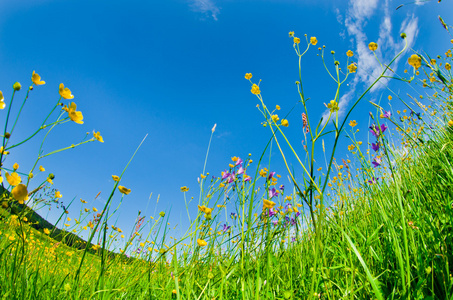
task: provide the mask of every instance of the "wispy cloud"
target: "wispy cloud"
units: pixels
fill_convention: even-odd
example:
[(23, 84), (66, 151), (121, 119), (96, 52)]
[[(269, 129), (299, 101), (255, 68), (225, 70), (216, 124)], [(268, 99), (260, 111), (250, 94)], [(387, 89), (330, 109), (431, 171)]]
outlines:
[(191, 6), (195, 12), (200, 12), (206, 15), (210, 15), (213, 19), (217, 21), (218, 20), (217, 16), (219, 15), (220, 11), (219, 7), (215, 4), (213, 0), (191, 0)]
[[(374, 29), (366, 27), (369, 19), (379, 12), (383, 14), (380, 21), (377, 43), (379, 48), (376, 52), (377, 56), (382, 63), (388, 62), (404, 47), (405, 41), (401, 39), (394, 41), (395, 32), (392, 32), (393, 25), (392, 20), (392, 16), (389, 9), (389, 0), (382, 1), (374, 0), (350, 0), (349, 5), (344, 18), (344, 24), (346, 28), (347, 34), (355, 46), (355, 55), (358, 67), (357, 72), (350, 86), (350, 90), (340, 98), (339, 105), (340, 109), (338, 117), (342, 117), (347, 110), (349, 102), (355, 98), (357, 88), (363, 85), (368, 86), (372, 84), (382, 71), (381, 65), (372, 52), (368, 48), (368, 44), (373, 40), (368, 40), (367, 33), (372, 34)], [(404, 31), (407, 35), (408, 49), (413, 45), (418, 33), (418, 19), (412, 14), (407, 16), (402, 22), (398, 34)], [(382, 80), (373, 87), (371, 91), (376, 91), (386, 87), (389, 82), (386, 80)], [(392, 70), (396, 71), (398, 67), (399, 58), (391, 66)], [(323, 113), (324, 120), (327, 120), (329, 112), (328, 110)], [(337, 15), (337, 19), (343, 20), (342, 18)]]

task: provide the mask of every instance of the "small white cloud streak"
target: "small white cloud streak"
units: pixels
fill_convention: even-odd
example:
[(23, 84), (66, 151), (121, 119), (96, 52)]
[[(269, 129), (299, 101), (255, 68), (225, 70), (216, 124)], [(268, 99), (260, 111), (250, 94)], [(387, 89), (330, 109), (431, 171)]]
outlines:
[[(355, 55), (358, 67), (355, 77), (350, 85), (350, 90), (340, 98), (339, 105), (339, 118), (342, 118), (347, 110), (349, 102), (353, 99), (356, 94), (356, 88), (360, 82), (369, 87), (383, 71), (373, 52), (369, 50), (368, 46), (369, 42), (364, 31), (367, 24), (367, 20), (375, 13), (378, 8), (378, 3), (383, 3), (376, 0), (350, 0), (349, 5), (344, 21), (347, 32), (356, 46)], [(379, 27), (378, 49), (375, 53), (382, 63), (387, 63), (401, 51), (405, 44), (404, 40), (395, 41), (392, 32), (392, 21), (389, 9), (389, 1), (386, 0), (382, 8), (384, 15)], [(418, 33), (418, 19), (413, 14), (407, 16), (403, 21), (400, 27), (400, 32), (405, 32), (407, 36), (406, 40), (408, 45), (407, 50), (413, 45)], [(387, 87), (388, 79), (382, 79), (371, 90), (371, 92)], [(400, 60), (402, 55), (392, 64), (391, 69), (396, 72)], [(326, 110), (323, 114), (323, 124), (328, 120), (329, 110)], [(388, 70), (386, 75), (391, 75), (392, 71)]]
[(218, 19), (217, 17), (220, 12), (220, 10), (213, 1), (214, 0), (192, 0), (192, 4), (191, 5), (194, 10), (205, 14), (210, 14), (213, 19), (217, 21)]

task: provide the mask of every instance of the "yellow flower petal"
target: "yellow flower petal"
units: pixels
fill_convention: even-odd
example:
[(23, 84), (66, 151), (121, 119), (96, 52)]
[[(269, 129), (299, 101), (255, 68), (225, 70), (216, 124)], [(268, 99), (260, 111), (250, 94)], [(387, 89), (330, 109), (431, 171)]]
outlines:
[(249, 80), (250, 79), (252, 78), (252, 73), (246, 73), (245, 75), (245, 79)]
[(207, 245), (207, 242), (202, 239), (197, 239), (197, 244), (201, 247), (203, 247)]
[(316, 37), (312, 37), (310, 38), (310, 42), (312, 45), (316, 45), (317, 43), (318, 42)]
[(118, 186), (119, 191), (124, 194), (127, 195), (131, 192), (131, 190), (126, 188), (123, 186)]
[(65, 99), (73, 99), (74, 97), (71, 93), (70, 89), (69, 88), (65, 88), (63, 83), (62, 82), (59, 86), (59, 94)]
[(19, 184), (13, 188), (11, 192), (14, 198), (21, 204), (23, 204), (24, 200), (27, 200), (28, 196), (28, 194), (27, 187), (23, 184)]
[(93, 131), (93, 135), (98, 141), (103, 143), (104, 141), (103, 142), (103, 137), (101, 136), (99, 130), (97, 133)]
[(377, 43), (373, 42), (370, 42), (368, 46), (371, 51), (376, 51), (378, 47)]
[(120, 178), (118, 177), (120, 176), (112, 175), (112, 179), (116, 182), (118, 182)]
[(5, 172), (5, 176), (8, 182), (11, 186), (16, 186), (21, 183), (21, 179), (19, 175), (15, 172), (14, 171), (11, 175), (7, 172)]
[(32, 76), (32, 82), (36, 85), (41, 85), (45, 84), (45, 81), (41, 81), (41, 77), (36, 73), (34, 72), (36, 71), (33, 71)]

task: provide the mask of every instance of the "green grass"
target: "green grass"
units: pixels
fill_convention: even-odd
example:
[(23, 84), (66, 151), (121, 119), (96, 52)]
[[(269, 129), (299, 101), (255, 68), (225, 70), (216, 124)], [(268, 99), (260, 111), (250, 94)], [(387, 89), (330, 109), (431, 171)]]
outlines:
[[(444, 67), (451, 59), (451, 53), (433, 63), (421, 55), (422, 67), (411, 78), (395, 77), (412, 88), (409, 102), (389, 90), (395, 101), (402, 101), (407, 110), (380, 117), (385, 112), (378, 103), (369, 106), (377, 111), (371, 119), (377, 125), (384, 123), (391, 127), (377, 137), (370, 134), (370, 143), (380, 143), (377, 153), (355, 139), (356, 128), (347, 125), (350, 119), (339, 120), (336, 100), (340, 97), (338, 92), (330, 104), (329, 120), (335, 129), (329, 134), (322, 122), (317, 128), (308, 122), (310, 142), (305, 149), (293, 148), (284, 131), (287, 124), (275, 116), (280, 108), (269, 112), (257, 87), (252, 90), (261, 102), (260, 109), (273, 136), (267, 147), (278, 147), (294, 185), (272, 199), (268, 191), (279, 187), (280, 175), (271, 173), (271, 160), (265, 162), (268, 148), (256, 162), (247, 157), (240, 165), (236, 157), (227, 170), (238, 175), (241, 165), (245, 171), (241, 176), (201, 180), (198, 215), (188, 215), (191, 226), (177, 239), (172, 237), (167, 215), (163, 212), (155, 219), (143, 219), (139, 212), (134, 229), (129, 235), (116, 226), (112, 218), (122, 205), (123, 193), (118, 208), (114, 209), (110, 205), (127, 166), (115, 184), (104, 208), (98, 211), (95, 219), (91, 219), (92, 208), (82, 211), (75, 221), (62, 214), (61, 221), (69, 230), (58, 230), (41, 218), (30, 208), (18, 203), (25, 200), (3, 179), (2, 201), (3, 208), (0, 212), (0, 295), (4, 299), (449, 299), (453, 297), (452, 263), (453, 233), (453, 126), (448, 123), (452, 119), (453, 78), (450, 70)], [(55, 205), (59, 198), (49, 181), (43, 181), (37, 191), (29, 192), (30, 203)], [(335, 157), (337, 142), (347, 135), (351, 140), (350, 152), (356, 157), (354, 161)], [(63, 110), (50, 125), (38, 130), (53, 128), (73, 119)], [(319, 141), (327, 133), (336, 141), (331, 153), (320, 146)], [(301, 81), (297, 86), (301, 104), (310, 121), (309, 112)], [(334, 65), (338, 89), (352, 73), (348, 72), (343, 81), (338, 64)], [(301, 178), (295, 176), (289, 166), (293, 163), (302, 165), (305, 173)], [(314, 154), (320, 148), (326, 156), (326, 165), (316, 164)], [(315, 169), (325, 168), (324, 178), (315, 179)], [(8, 138), (4, 133), (4, 150), (13, 151), (17, 144), (8, 148)], [(88, 241), (78, 238), (76, 234), (89, 231)], [(235, 208), (236, 215), (231, 216), (223, 205)], [(347, 116), (369, 91), (368, 89), (354, 104)], [(393, 60), (381, 69), (384, 77)], [(0, 159), (8, 166), (7, 156), (2, 153)], [(301, 60), (303, 55), (296, 44), (296, 52)], [(99, 139), (94, 137), (75, 146)], [(373, 162), (379, 161), (380, 166), (372, 167)], [(247, 182), (245, 173), (254, 179)], [(187, 208), (196, 205), (186, 201)], [(273, 207), (274, 216), (266, 206)], [(231, 228), (223, 228), (227, 221)], [(418, 81), (423, 87), (413, 85)], [(2, 168), (3, 172), (15, 170)], [(45, 228), (53, 231), (44, 233)]]

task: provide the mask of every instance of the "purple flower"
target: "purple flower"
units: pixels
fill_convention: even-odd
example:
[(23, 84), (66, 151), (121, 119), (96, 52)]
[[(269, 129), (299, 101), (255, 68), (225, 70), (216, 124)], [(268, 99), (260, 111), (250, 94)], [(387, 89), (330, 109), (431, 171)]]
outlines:
[(296, 216), (296, 218), (300, 216), (301, 213), (299, 212), (297, 212), (295, 218)]
[(283, 192), (285, 188), (285, 186), (284, 185), (280, 185), (279, 189)]
[(269, 218), (270, 217), (272, 217), (277, 214), (276, 213), (273, 209), (274, 208), (270, 208), (268, 211)]
[(382, 161), (380, 157), (375, 157), (373, 162), (372, 163), (375, 168), (381, 165)]
[(270, 172), (269, 177), (268, 175), (268, 179), (269, 181), (272, 177), (273, 179), (273, 175), (274, 176), (276, 172)]
[(245, 175), (244, 178), (244, 182), (251, 181), (251, 177), (247, 175)]
[(228, 229), (232, 226), (226, 226), (228, 225), (224, 224), (222, 229), (224, 233), (225, 232), (229, 230)]
[(291, 218), (290, 222), (292, 226), (296, 225), (296, 219), (292, 218)]
[(244, 169), (241, 165), (237, 172), (237, 175), (243, 174), (244, 173)]
[(377, 181), (378, 180), (380, 179), (378, 178), (373, 177), (371, 180), (368, 180), (368, 183), (373, 184), (375, 184)]
[(291, 239), (292, 242), (295, 242), (296, 240), (295, 236), (294, 238), (293, 236)]
[(230, 176), (228, 177), (229, 179), (228, 178), (228, 183), (232, 183), (236, 178), (235, 176), (235, 172), (232, 173), (228, 175)]
[(384, 111), (383, 117), (386, 118), (390, 118), (391, 116), (391, 112), (389, 111)]
[(229, 177), (230, 176), (230, 172), (229, 174), (225, 169), (224, 172), (222, 174), (222, 180), (223, 180)]
[(376, 141), (375, 145), (373, 142), (371, 146), (374, 151), (377, 152), (378, 151), (380, 146), (378, 141), (377, 143)]
[(273, 221), (272, 222), (275, 227), (278, 223), (278, 220), (275, 220)]
[(274, 188), (273, 187), (270, 191), (269, 189), (268, 195), (269, 193), (269, 199), (271, 199), (276, 196), (277, 196), (279, 192)]
[(231, 213), (230, 216), (233, 220), (234, 219), (237, 217), (237, 214), (235, 213)]
[(377, 138), (379, 138), (380, 134), (385, 132), (385, 131), (388, 127), (384, 124), (382, 124), (380, 128), (374, 124), (373, 124), (368, 128), (370, 128), (370, 132)]
[(235, 165), (237, 166), (238, 165), (242, 165), (243, 161), (242, 159), (238, 158), (238, 160), (237, 160)]
[(384, 133), (387, 128), (388, 128), (385, 124), (381, 124), (381, 133)]

